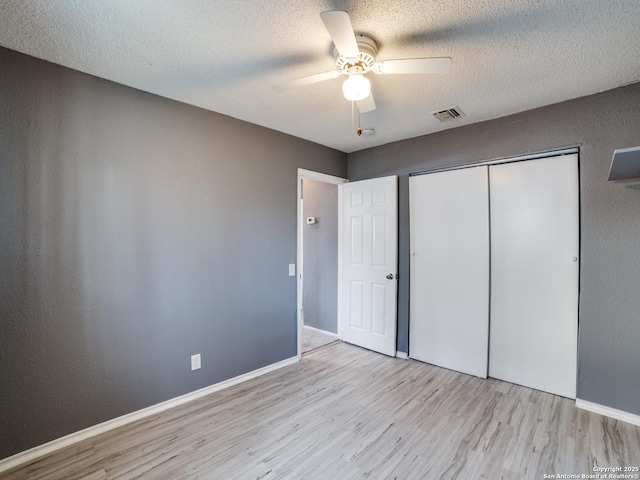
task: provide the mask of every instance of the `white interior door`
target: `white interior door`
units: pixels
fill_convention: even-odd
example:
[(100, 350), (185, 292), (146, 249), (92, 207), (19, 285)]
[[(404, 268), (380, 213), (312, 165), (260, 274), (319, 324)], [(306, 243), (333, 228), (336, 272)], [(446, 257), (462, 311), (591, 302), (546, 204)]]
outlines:
[(410, 357), (447, 368), (485, 378), (487, 374), (489, 321), (489, 210), (488, 167), (482, 166), (465, 169), (410, 177), (410, 205), (411, 285), (409, 352)]
[(578, 218), (578, 175), (577, 154), (501, 165), (490, 166), (491, 238), (491, 322), (489, 376), (571, 398), (576, 396), (577, 337), (578, 319), (578, 257), (579, 241)]
[(396, 352), (397, 232), (397, 176), (348, 183), (340, 186), (342, 207), (341, 276), (341, 331), (343, 340), (394, 357)]

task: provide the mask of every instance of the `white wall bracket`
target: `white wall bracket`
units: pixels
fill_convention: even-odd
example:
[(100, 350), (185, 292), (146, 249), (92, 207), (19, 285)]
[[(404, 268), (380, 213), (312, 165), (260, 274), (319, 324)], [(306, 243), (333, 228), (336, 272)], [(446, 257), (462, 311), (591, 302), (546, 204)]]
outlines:
[(640, 146), (614, 150), (608, 181), (623, 182), (635, 181), (640, 182)]

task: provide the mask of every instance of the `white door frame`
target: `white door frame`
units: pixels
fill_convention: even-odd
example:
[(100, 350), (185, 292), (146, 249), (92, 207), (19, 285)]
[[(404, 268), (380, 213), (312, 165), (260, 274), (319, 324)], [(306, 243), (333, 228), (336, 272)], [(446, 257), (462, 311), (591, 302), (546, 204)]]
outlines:
[[(302, 312), (303, 290), (304, 257), (303, 254), (303, 230), (304, 220), (303, 215), (302, 180), (307, 179), (337, 185), (348, 183), (347, 179), (304, 169), (298, 168), (297, 185), (297, 270), (296, 274), (297, 290), (297, 358), (301, 359), (301, 353), (303, 318)], [(337, 338), (341, 339), (341, 331), (339, 314), (340, 310), (341, 302), (340, 284), (341, 280), (341, 242), (338, 240), (338, 293), (337, 329)], [(339, 190), (338, 226), (338, 238), (341, 239), (342, 219), (342, 215), (340, 199), (341, 194)]]

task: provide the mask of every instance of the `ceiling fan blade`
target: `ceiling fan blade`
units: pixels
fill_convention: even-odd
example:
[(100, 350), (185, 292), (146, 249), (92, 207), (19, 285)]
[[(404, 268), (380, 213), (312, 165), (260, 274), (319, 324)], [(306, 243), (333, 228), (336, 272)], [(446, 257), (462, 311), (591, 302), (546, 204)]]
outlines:
[(376, 109), (376, 105), (373, 97), (373, 93), (371, 92), (365, 99), (358, 102), (358, 106), (360, 113), (366, 113), (372, 111)]
[(322, 20), (334, 44), (340, 55), (349, 58), (357, 58), (359, 54), (359, 49), (355, 38), (355, 34), (351, 24), (349, 16), (346, 11), (336, 10), (323, 11), (320, 15)]
[(438, 57), (436, 58), (428, 58), (406, 59), (379, 61), (373, 65), (372, 69), (375, 73), (382, 74), (428, 74), (449, 73), (452, 65), (452, 59), (448, 57)]
[(333, 70), (335, 71), (330, 71), (311, 75), (299, 78), (282, 83), (271, 87), (274, 90), (279, 92), (312, 84), (331, 79), (337, 78), (340, 74), (340, 72)]

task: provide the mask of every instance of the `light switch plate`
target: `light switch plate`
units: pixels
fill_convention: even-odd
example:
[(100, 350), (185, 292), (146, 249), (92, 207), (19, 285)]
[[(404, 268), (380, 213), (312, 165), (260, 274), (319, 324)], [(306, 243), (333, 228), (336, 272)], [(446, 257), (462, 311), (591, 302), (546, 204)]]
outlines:
[(289, 264), (289, 276), (295, 276), (295, 264)]
[(196, 354), (191, 356), (191, 371), (196, 370), (201, 368), (201, 354)]

